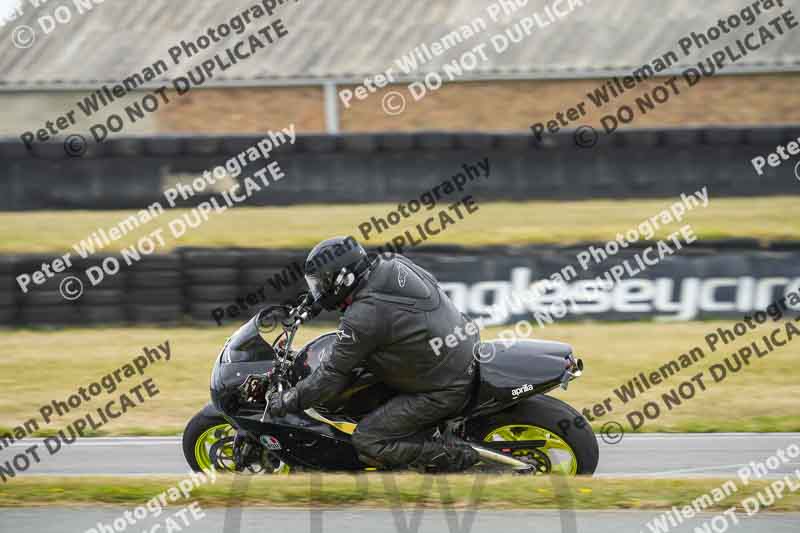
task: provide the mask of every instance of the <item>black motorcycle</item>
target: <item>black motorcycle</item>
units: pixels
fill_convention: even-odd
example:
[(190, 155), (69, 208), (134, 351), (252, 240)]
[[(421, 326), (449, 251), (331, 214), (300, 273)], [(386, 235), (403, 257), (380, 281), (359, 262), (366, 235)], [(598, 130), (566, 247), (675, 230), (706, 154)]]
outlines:
[[(305, 300), (295, 307), (283, 305), (266, 307), (230, 337), (216, 360), (211, 374), (211, 402), (190, 420), (183, 434), (183, 451), (191, 468), (196, 471), (211, 469), (244, 473), (279, 473), (301, 470), (354, 471), (375, 469), (359, 460), (350, 438), (360, 419), (396, 394), (365, 368), (354, 368), (348, 388), (336, 398), (305, 412), (272, 419), (267, 412), (267, 398), (273, 393), (293, 385), (311, 373), (331, 352), (337, 337), (335, 332), (323, 334), (296, 351), (291, 344), (300, 325), (309, 318), (311, 307)], [(582, 375), (583, 361), (574, 357), (570, 346), (560, 342), (521, 340), (514, 343), (495, 339), (477, 346), (478, 362), (470, 401), (460, 414), (434, 428), (419, 428), (431, 438), (447, 438), (452, 432), (475, 448), (483, 460), (473, 468), (534, 473), (593, 474), (598, 463), (598, 445), (591, 427), (573, 407), (544, 394)], [(263, 336), (281, 330), (271, 345)]]

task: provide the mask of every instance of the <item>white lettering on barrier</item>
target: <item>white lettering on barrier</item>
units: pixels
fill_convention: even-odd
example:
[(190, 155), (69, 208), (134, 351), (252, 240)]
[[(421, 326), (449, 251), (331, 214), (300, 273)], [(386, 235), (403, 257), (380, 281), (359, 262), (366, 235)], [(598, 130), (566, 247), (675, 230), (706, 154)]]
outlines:
[[(527, 267), (516, 267), (511, 270), (510, 281), (491, 280), (473, 283), (455, 282), (441, 282), (442, 287), (459, 310), (474, 316), (484, 317), (484, 325), (508, 324), (512, 316), (533, 313), (549, 313), (557, 302), (567, 302), (569, 315), (588, 316), (615, 312), (653, 315), (660, 320), (694, 320), (703, 312), (716, 313), (722, 311), (742, 313), (763, 309), (773, 301), (800, 284), (800, 278), (775, 277), (755, 278), (751, 276), (698, 278), (688, 277), (678, 280), (669, 277), (623, 280), (617, 283), (609, 290), (586, 290), (586, 284), (593, 284), (595, 280), (577, 280), (553, 286), (543, 293), (530, 282), (532, 271)], [(532, 294), (529, 298), (511, 298), (513, 294)], [(493, 305), (501, 302), (511, 302), (512, 305)], [(800, 306), (789, 306), (800, 311)]]

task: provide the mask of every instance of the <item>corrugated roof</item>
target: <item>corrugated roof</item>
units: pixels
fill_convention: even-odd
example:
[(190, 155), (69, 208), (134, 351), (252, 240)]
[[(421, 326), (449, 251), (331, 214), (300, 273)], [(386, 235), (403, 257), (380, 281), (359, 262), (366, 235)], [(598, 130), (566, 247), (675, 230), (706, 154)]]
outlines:
[[(215, 78), (214, 84), (274, 84), (362, 80), (395, 65), (395, 60), (423, 43), (429, 46), (449, 33), (481, 16), (489, 28), (419, 68), (411, 76), (417, 78), (450, 62), (524, 16), (538, 14), (545, 21), (544, 7), (554, 5), (554, 1), (532, 1), (512, 15), (503, 15), (495, 23), (487, 12), (487, 0), (422, 1), (418, 0), (288, 0), (272, 17), (281, 17), (290, 33), (285, 38)], [(0, 58), (0, 88), (74, 88), (119, 81), (161, 58), (169, 61), (167, 50), (182, 40), (193, 40), (209, 27), (221, 23), (262, 0), (227, 0), (219, 3), (208, 0), (105, 0), (80, 17), (74, 5), (100, 0), (72, 0), (59, 2), (71, 8), (72, 20), (44, 35), (38, 20), (60, 5), (52, 1), (37, 9), (23, 1), (25, 15), (0, 29), (4, 52)], [(626, 73), (672, 50), (679, 52), (677, 41), (692, 31), (704, 32), (719, 19), (740, 11), (745, 2), (732, 0), (655, 2), (642, 0), (583, 0), (584, 6), (545, 28), (535, 27), (530, 36), (500, 55), (489, 44), (485, 49), (489, 60), (480, 62), (466, 79), (601, 77)], [(800, 29), (795, 29), (727, 68), (722, 73), (800, 70)], [(169, 80), (242, 38), (233, 34), (207, 52), (171, 68), (163, 77)], [(691, 65), (752, 30), (738, 29), (691, 57), (681, 57), (682, 65)], [(27, 24), (38, 33), (34, 43), (29, 49), (18, 49), (9, 43), (18, 24)], [(762, 15), (754, 28), (790, 8), (785, 6)], [(247, 27), (252, 31), (266, 24), (264, 18)], [(560, 10), (580, 0), (559, 0)]]

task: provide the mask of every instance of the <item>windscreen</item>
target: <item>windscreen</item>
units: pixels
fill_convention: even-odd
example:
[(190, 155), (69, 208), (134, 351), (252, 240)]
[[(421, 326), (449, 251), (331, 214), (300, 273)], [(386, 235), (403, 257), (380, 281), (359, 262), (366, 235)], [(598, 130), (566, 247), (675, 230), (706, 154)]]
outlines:
[(256, 325), (256, 318), (253, 318), (237, 330), (231, 338), (227, 345), (222, 361), (227, 363), (259, 361), (275, 359), (275, 353), (271, 345), (262, 338)]

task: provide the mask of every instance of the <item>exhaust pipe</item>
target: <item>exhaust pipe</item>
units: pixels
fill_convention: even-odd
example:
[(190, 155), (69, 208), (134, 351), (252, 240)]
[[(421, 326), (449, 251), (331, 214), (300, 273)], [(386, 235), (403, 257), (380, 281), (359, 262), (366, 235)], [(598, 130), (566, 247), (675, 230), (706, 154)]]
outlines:
[(479, 455), (482, 459), (497, 463), (503, 464), (511, 467), (515, 470), (529, 470), (534, 467), (529, 464), (509, 456), (472, 444), (469, 444)]

